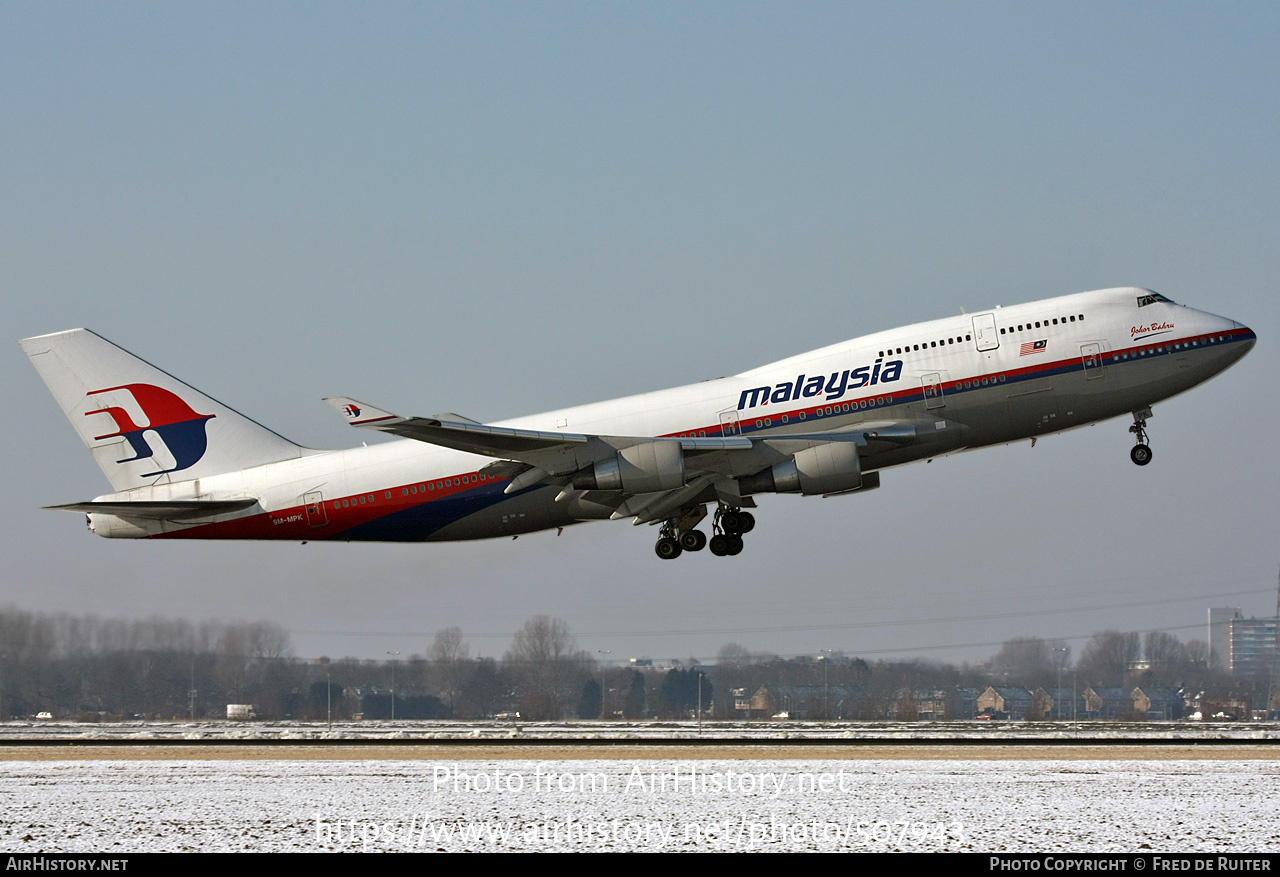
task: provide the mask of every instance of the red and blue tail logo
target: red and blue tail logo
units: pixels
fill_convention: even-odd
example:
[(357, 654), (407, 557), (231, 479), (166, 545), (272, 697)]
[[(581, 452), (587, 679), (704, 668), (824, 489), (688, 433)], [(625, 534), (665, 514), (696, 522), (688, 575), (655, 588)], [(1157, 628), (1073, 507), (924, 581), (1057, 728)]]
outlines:
[(86, 416), (97, 414), (107, 414), (115, 421), (117, 432), (93, 437), (98, 440), (121, 436), (126, 438), (135, 455), (116, 462), (121, 463), (153, 457), (155, 451), (143, 436), (146, 431), (154, 432), (168, 449), (174, 460), (172, 468), (158, 470), (143, 477), (180, 471), (195, 465), (204, 455), (207, 449), (206, 421), (216, 416), (199, 414), (177, 395), (167, 390), (149, 384), (135, 383), (88, 392), (88, 396), (124, 390), (129, 391), (148, 421), (147, 425), (140, 427), (123, 407), (111, 406), (86, 412)]

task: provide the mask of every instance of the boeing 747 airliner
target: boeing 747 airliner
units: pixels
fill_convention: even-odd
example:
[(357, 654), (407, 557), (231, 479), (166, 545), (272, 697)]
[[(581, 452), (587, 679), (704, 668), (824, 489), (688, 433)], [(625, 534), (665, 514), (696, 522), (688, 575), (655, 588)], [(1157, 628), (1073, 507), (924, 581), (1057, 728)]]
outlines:
[[(93, 533), (114, 538), (438, 541), (510, 536), (591, 520), (629, 518), (661, 527), (655, 550), (664, 560), (708, 547), (717, 556), (737, 555), (754, 524), (755, 495), (776, 492), (830, 497), (875, 489), (883, 470), (917, 460), (1049, 434), (1127, 414), (1133, 416), (1132, 462), (1144, 466), (1152, 460), (1146, 428), (1152, 405), (1189, 389), (1226, 369), (1253, 348), (1256, 334), (1241, 323), (1177, 304), (1148, 289), (1118, 287), (957, 316), (864, 336), (733, 376), (489, 425), (452, 414), (405, 418), (344, 396), (326, 399), (352, 426), (386, 432), (404, 440), (345, 450), (319, 451), (298, 446), (84, 328), (25, 339), (23, 348), (115, 490), (111, 494), (54, 508), (84, 512)], [(710, 531), (698, 528), (712, 508)]]

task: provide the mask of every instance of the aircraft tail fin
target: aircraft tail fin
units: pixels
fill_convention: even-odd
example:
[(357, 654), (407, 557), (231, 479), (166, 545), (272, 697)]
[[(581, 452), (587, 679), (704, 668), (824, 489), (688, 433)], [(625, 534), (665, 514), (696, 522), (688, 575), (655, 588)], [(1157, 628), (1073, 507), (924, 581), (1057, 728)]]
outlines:
[(301, 456), (306, 450), (88, 330), (76, 329), (22, 340), (20, 344), (75, 429), (116, 491), (157, 484), (200, 478)]

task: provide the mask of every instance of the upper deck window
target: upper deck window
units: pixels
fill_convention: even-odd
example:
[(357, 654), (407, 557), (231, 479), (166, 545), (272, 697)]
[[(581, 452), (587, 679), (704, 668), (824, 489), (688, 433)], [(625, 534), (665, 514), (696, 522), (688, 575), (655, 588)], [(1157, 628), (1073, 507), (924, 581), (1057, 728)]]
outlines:
[(1140, 308), (1147, 305), (1160, 302), (1174, 304), (1174, 302), (1161, 294), (1152, 292), (1147, 294), (1142, 295), (1137, 298), (1138, 307)]

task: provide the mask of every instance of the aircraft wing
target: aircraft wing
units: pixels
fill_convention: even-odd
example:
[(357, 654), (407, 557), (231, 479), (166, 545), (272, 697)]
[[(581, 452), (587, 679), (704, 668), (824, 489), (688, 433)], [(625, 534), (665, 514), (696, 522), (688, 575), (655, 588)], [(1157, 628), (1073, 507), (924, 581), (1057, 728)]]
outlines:
[(324, 400), (347, 419), (351, 426), (373, 429), (403, 437), (484, 456), (516, 461), (543, 469), (545, 474), (567, 475), (625, 448), (652, 442), (677, 442), (686, 453), (752, 449), (752, 440), (744, 437), (698, 437), (680, 438), (607, 436), (509, 428), (484, 425), (457, 415), (444, 415), (437, 417), (401, 417), (346, 397), (329, 397)]
[[(658, 519), (672, 509), (719, 498), (732, 505), (754, 505), (739, 495), (735, 478), (751, 475), (806, 449), (830, 443), (855, 443), (862, 449), (910, 444), (918, 438), (915, 424), (890, 420), (863, 424), (852, 430), (752, 437), (740, 436), (704, 437), (609, 436), (488, 426), (455, 414), (432, 417), (402, 417), (347, 397), (329, 397), (324, 400), (347, 419), (349, 424), (496, 459), (482, 470), (493, 476), (511, 478), (505, 492), (513, 493), (538, 484), (568, 485), (576, 472), (641, 445), (677, 445), (684, 460), (687, 482), (678, 488), (648, 493), (592, 490), (593, 497), (609, 495), (609, 504), (618, 507), (614, 517), (635, 516), (637, 523)], [(566, 486), (561, 498), (576, 491)]]

